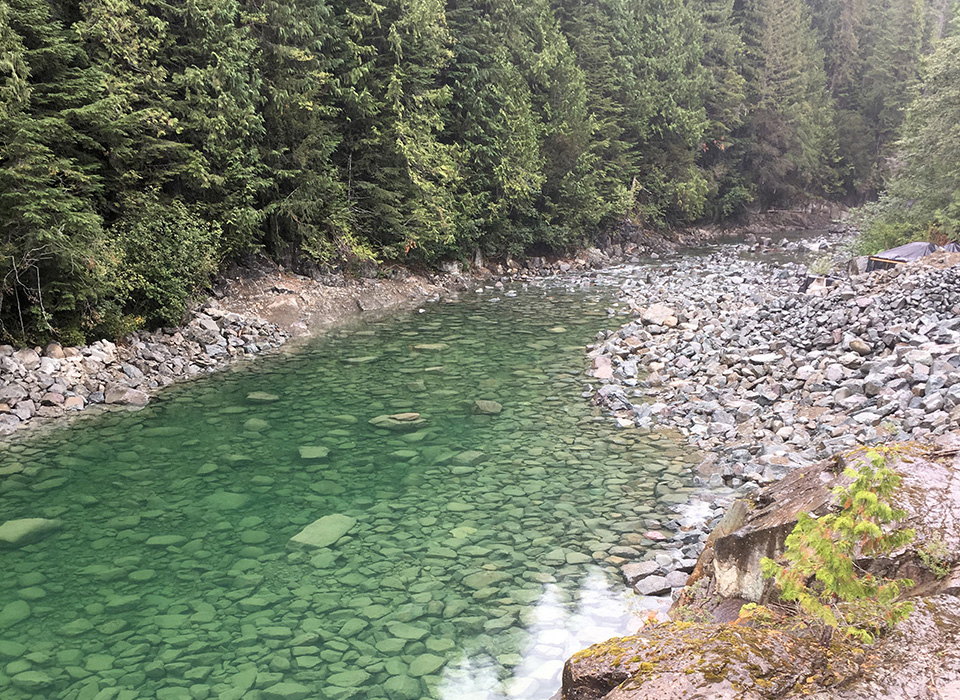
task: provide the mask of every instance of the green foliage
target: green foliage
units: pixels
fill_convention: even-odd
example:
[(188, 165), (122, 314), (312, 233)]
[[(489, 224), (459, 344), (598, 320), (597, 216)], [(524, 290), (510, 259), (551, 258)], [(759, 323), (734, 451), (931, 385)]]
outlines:
[[(882, 182), (923, 54), (944, 43), (952, 0), (185, 0), (0, 0), (0, 336), (20, 341), (122, 331), (141, 315), (147, 323), (170, 322), (209, 272), (209, 265), (259, 250), (294, 264), (303, 257), (349, 269), (368, 259), (429, 264), (445, 256), (467, 258), (479, 247), (487, 258), (548, 248), (560, 253), (583, 245), (626, 220), (650, 227), (680, 226), (738, 215), (748, 206), (783, 206), (808, 196), (870, 192)], [(952, 134), (956, 55), (940, 49), (928, 68), (929, 87), (913, 106), (898, 152), (903, 176), (892, 180), (883, 237), (956, 231), (956, 134)], [(140, 260), (135, 285), (116, 284), (135, 259), (132, 230), (158, 236), (136, 207), (169, 203), (156, 226), (185, 222), (197, 269)]]
[(878, 203), (863, 212), (865, 234), (860, 246), (869, 253), (884, 249), (886, 243), (895, 244), (921, 239), (932, 239), (942, 242), (955, 239), (960, 231), (960, 189), (956, 186), (960, 176), (960, 64), (960, 37), (952, 36), (941, 41), (925, 66), (923, 89), (909, 106), (903, 136), (897, 144), (897, 166), (888, 188)]
[(113, 226), (110, 232), (118, 255), (117, 266), (116, 299), (126, 301), (122, 314), (111, 308), (105, 316), (114, 336), (123, 332), (124, 316), (131, 315), (130, 327), (137, 325), (135, 318), (140, 317), (150, 324), (176, 325), (180, 322), (192, 298), (208, 284), (218, 262), (214, 254), (221, 231), (218, 226), (208, 223), (196, 213), (198, 206), (192, 211), (179, 201), (164, 202), (151, 193), (129, 204), (130, 215)]
[(890, 525), (904, 519), (905, 513), (892, 505), (892, 497), (900, 482), (899, 476), (887, 466), (885, 457), (880, 452), (870, 451), (858, 469), (848, 468), (844, 473), (852, 482), (849, 486), (836, 488), (834, 494), (841, 508), (839, 512), (818, 517), (801, 512), (796, 526), (786, 540), (785, 565), (765, 557), (761, 562), (764, 576), (775, 579), (783, 600), (796, 602), (806, 622), (813, 627), (821, 626), (871, 644), (877, 634), (906, 618), (912, 609), (912, 602), (899, 600), (902, 590), (914, 584), (909, 579), (887, 580), (862, 570), (857, 563), (858, 557), (879, 555), (898, 549), (913, 540), (914, 531), (906, 529), (892, 529)]
[(937, 578), (945, 578), (951, 571), (951, 562), (946, 542), (941, 538), (929, 540), (918, 551), (922, 565), (934, 574)]
[(737, 152), (740, 156), (743, 170), (754, 186), (760, 203), (765, 206), (779, 206), (795, 199), (804, 193), (831, 194), (835, 188), (836, 173), (834, 169), (836, 138), (832, 117), (832, 105), (826, 90), (823, 53), (816, 42), (808, 9), (801, 0), (744, 0), (738, 16), (743, 38), (743, 73), (746, 79), (746, 100), (750, 110), (742, 126), (734, 132)]

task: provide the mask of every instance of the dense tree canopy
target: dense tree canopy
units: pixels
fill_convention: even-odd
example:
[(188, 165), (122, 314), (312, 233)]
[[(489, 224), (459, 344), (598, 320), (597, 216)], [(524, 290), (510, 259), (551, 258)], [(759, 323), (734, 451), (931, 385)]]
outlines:
[[(654, 228), (729, 217), (749, 206), (781, 206), (815, 195), (859, 201), (880, 191), (893, 163), (914, 182), (928, 182), (915, 197), (901, 184), (892, 189), (940, 222), (950, 222), (958, 205), (943, 191), (956, 166), (955, 141), (940, 132), (956, 124), (948, 85), (957, 60), (954, 40), (944, 40), (955, 0), (182, 0), (0, 0), (0, 335), (16, 340), (120, 333), (139, 324), (173, 323), (221, 264), (256, 250), (288, 260), (347, 266), (367, 258), (429, 263), (442, 256), (521, 254), (535, 246), (572, 248), (626, 219)], [(929, 88), (907, 109), (918, 88), (924, 56), (936, 51), (927, 69)], [(930, 170), (934, 158), (953, 158), (952, 169)], [(907, 132), (896, 146), (908, 110)]]
[(922, 88), (908, 109), (902, 137), (896, 145), (896, 157), (892, 166), (893, 174), (888, 187), (877, 202), (865, 209), (866, 230), (862, 243), (864, 253), (873, 253), (905, 241), (925, 239), (943, 243), (960, 240), (960, 36), (951, 36), (941, 41), (936, 50), (926, 63)]

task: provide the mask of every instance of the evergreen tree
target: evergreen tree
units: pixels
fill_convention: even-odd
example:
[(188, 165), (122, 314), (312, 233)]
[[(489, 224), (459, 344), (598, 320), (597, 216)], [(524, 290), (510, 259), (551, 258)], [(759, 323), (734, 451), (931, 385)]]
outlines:
[(514, 253), (531, 239), (538, 226), (537, 199), (545, 180), (542, 147), (543, 124), (534, 106), (531, 87), (519, 68), (487, 3), (454, 0), (448, 5), (447, 14), (451, 29), (459, 39), (454, 46), (454, 57), (443, 76), (452, 91), (445, 120), (444, 141), (461, 145), (461, 169), (467, 188), (457, 245), (464, 249), (479, 242), (489, 255), (513, 248)]
[(261, 206), (266, 215), (264, 237), (270, 249), (278, 253), (299, 252), (322, 261), (356, 257), (372, 257), (373, 253), (350, 227), (345, 190), (332, 157), (341, 139), (336, 125), (340, 113), (332, 101), (336, 78), (345, 65), (342, 31), (335, 21), (333, 8), (321, 0), (247, 2), (261, 59), (264, 135), (261, 145), (261, 157), (268, 185), (260, 194)]
[(746, 114), (746, 82), (741, 73), (743, 45), (735, 20), (733, 0), (701, 0), (698, 9), (704, 28), (704, 54), (702, 63), (708, 74), (704, 96), (704, 105), (708, 121), (706, 125), (698, 162), (705, 171), (710, 187), (708, 198), (708, 216), (713, 219), (722, 219), (740, 211), (750, 198), (750, 192), (737, 166), (735, 145), (731, 138), (742, 125)]
[(883, 163), (902, 123), (912, 90), (919, 78), (920, 62), (924, 29), (923, 0), (867, 0), (868, 12), (862, 49), (864, 56), (864, 69), (861, 95), (863, 114), (872, 143), (875, 171), (867, 183), (874, 188), (879, 187), (883, 173)]
[(932, 238), (942, 243), (960, 237), (960, 154), (960, 36), (952, 36), (941, 40), (926, 66), (921, 91), (908, 109), (903, 138), (897, 144), (894, 172), (887, 191), (877, 204), (868, 209), (868, 232), (861, 245), (864, 253), (872, 253), (905, 241)]
[(558, 5), (564, 28), (586, 73), (588, 103), (598, 125), (593, 148), (600, 172), (599, 181), (609, 215), (620, 216), (627, 212), (655, 225), (694, 219), (703, 211), (706, 181), (694, 163), (706, 123), (702, 99), (708, 75), (700, 65), (702, 28), (692, 10), (684, 3), (671, 0), (648, 0), (639, 4), (616, 0), (597, 3), (568, 0)]
[(751, 178), (762, 206), (781, 205), (803, 193), (828, 194), (833, 188), (835, 179), (834, 162), (836, 147), (822, 56), (817, 49), (806, 9), (799, 0), (740, 0), (738, 13), (744, 44), (744, 75), (747, 80), (749, 115), (737, 135), (745, 174)]
[(412, 251), (430, 258), (454, 243), (458, 215), (457, 195), (460, 179), (456, 146), (440, 142), (441, 113), (450, 96), (450, 89), (439, 84), (439, 73), (449, 63), (451, 38), (447, 29), (442, 5), (436, 0), (391, 1), (381, 5), (355, 0), (344, 7), (346, 59), (334, 88), (334, 103), (340, 113), (341, 139), (335, 157), (345, 184), (350, 225), (358, 237), (365, 236), (388, 257), (402, 257)]
[(22, 339), (39, 330), (44, 333), (56, 332), (64, 317), (77, 324), (96, 302), (99, 277), (103, 270), (101, 218), (97, 211), (102, 191), (96, 134), (109, 121), (100, 92), (101, 86), (82, 49), (45, 0), (12, 0), (0, 3), (0, 100), (0, 287), (0, 318), (5, 336)]

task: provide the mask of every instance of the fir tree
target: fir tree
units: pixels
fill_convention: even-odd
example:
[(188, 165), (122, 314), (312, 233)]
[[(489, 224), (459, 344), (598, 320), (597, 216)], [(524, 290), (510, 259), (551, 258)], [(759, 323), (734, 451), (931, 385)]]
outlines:
[(103, 265), (101, 218), (97, 210), (102, 192), (96, 135), (99, 127), (109, 122), (109, 115), (90, 106), (102, 106), (100, 84), (77, 40), (44, 0), (12, 0), (0, 4), (0, 30), (2, 85), (0, 108), (0, 271), (0, 318), (5, 336), (24, 339), (34, 333), (54, 334), (65, 319), (77, 325), (96, 302)]

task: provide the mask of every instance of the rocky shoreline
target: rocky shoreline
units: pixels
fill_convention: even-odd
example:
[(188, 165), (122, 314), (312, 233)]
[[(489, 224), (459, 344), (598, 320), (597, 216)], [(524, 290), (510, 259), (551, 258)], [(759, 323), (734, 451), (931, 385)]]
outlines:
[[(456, 297), (459, 292), (479, 286), (495, 290), (515, 280), (531, 280), (605, 267), (618, 263), (655, 259), (718, 237), (743, 233), (744, 227), (702, 229), (659, 234), (626, 226), (599, 241), (603, 248), (588, 248), (571, 257), (551, 259), (533, 256), (521, 262), (509, 257), (501, 261), (485, 261), (478, 253), (467, 270), (460, 262), (447, 262), (434, 274), (418, 274), (402, 267), (364, 266), (357, 277), (311, 268), (296, 274), (260, 257), (225, 271), (214, 285), (212, 296), (189, 313), (182, 327), (136, 332), (118, 344), (104, 339), (85, 346), (64, 347), (54, 341), (45, 347), (19, 348), (0, 344), (0, 436), (67, 418), (93, 407), (139, 407), (145, 405), (153, 394), (169, 384), (220, 370), (237, 361), (281, 348), (291, 337), (311, 335), (358, 317)], [(790, 217), (774, 219), (781, 225), (804, 223), (818, 212), (794, 212)], [(750, 230), (766, 231), (766, 224), (754, 224)]]
[[(750, 260), (751, 250), (741, 246), (645, 269), (621, 299), (633, 308), (635, 320), (602, 335), (590, 352), (591, 397), (625, 427), (676, 429), (705, 454), (694, 478), (706, 488), (700, 502), (689, 505), (702, 516), (698, 522), (673, 522), (673, 536), (656, 543), (647, 560), (622, 566), (623, 578), (641, 594), (677, 597), (695, 579), (714, 576), (698, 583), (694, 617), (733, 620), (744, 600), (758, 597), (743, 580), (758, 577), (757, 556), (745, 555), (741, 539), (767, 554), (777, 551), (796, 519), (791, 510), (756, 543), (743, 533), (744, 514), (776, 499), (765, 494), (787, 480), (805, 477), (805, 489), (815, 483), (824, 459), (859, 446), (905, 441), (918, 442), (948, 441), (960, 418), (960, 255), (941, 255), (888, 271), (832, 276), (829, 284), (811, 282), (807, 268), (796, 263)], [(670, 691), (663, 697), (769, 697), (762, 682), (754, 683), (740, 666), (705, 677), (689, 658), (718, 655), (705, 650), (725, 634), (750, 636), (753, 631), (696, 628), (688, 635), (680, 634), (683, 623), (644, 630), (638, 646), (617, 639), (577, 655), (568, 663), (561, 697), (620, 700)], [(877, 651), (889, 659), (896, 646), (923, 638), (928, 644), (912, 658), (913, 688), (933, 667), (923, 654), (956, 638), (958, 626), (939, 624), (955, 603), (955, 584), (946, 598), (928, 589), (919, 616)], [(760, 654), (754, 652), (771, 640), (737, 639), (751, 663), (772, 668), (790, 658), (816, 676), (816, 657), (806, 647)], [(899, 685), (874, 682), (844, 697), (897, 697)], [(717, 538), (736, 541), (726, 563), (713, 561)], [(837, 248), (843, 237), (798, 244), (820, 252)], [(664, 648), (681, 660), (676, 669), (659, 663)], [(929, 529), (931, 515), (915, 514), (916, 525)], [(953, 519), (956, 498), (938, 511)], [(957, 693), (954, 658), (948, 688)], [(956, 524), (937, 522), (948, 538)], [(628, 653), (637, 662), (630, 667), (618, 663)], [(848, 668), (848, 680), (859, 676), (860, 666)], [(924, 697), (955, 697), (932, 692)], [(644, 669), (655, 668), (654, 682)]]

